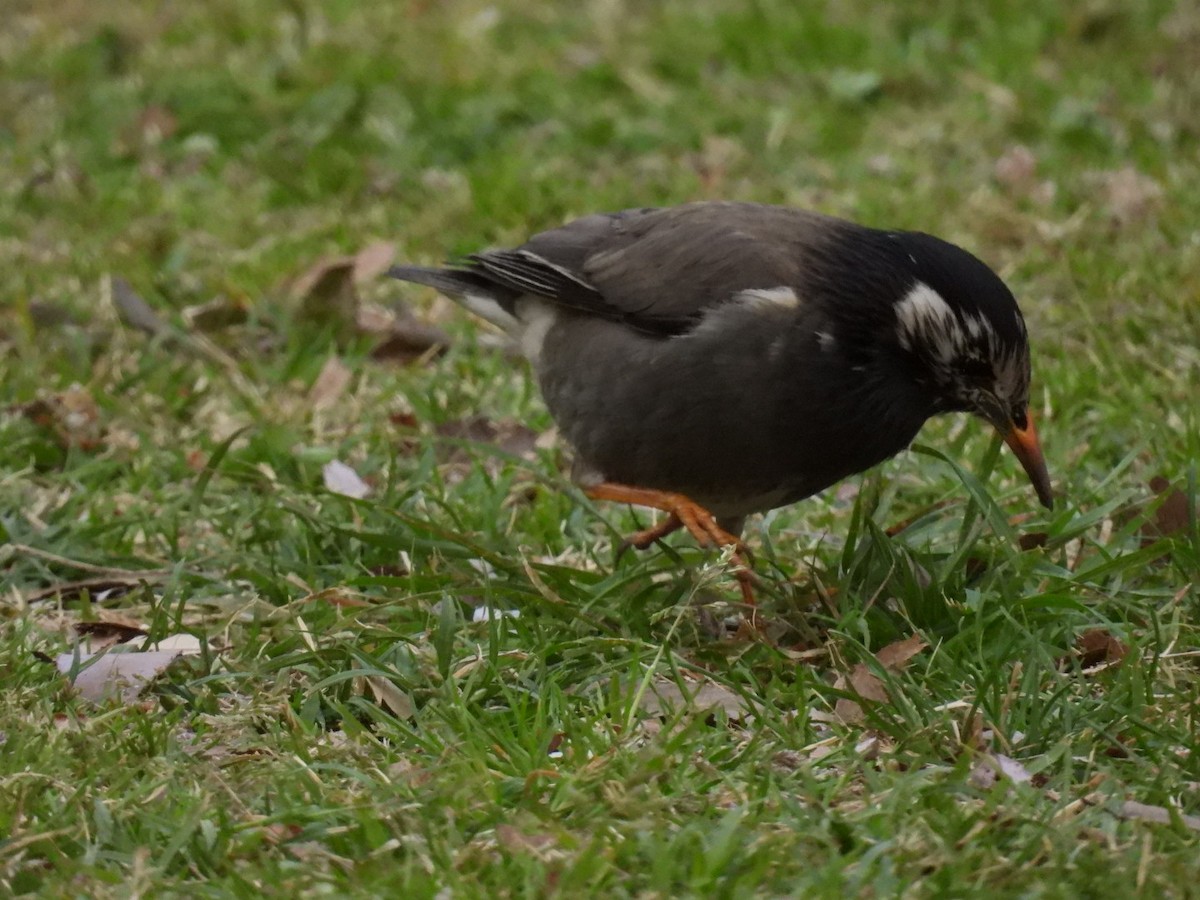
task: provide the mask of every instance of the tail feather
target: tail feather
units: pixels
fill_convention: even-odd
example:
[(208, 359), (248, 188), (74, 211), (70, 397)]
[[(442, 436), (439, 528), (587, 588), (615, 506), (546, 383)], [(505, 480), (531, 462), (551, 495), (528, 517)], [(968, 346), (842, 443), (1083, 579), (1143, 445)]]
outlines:
[(468, 269), (413, 266), (392, 266), (386, 274), (399, 280), (427, 285), (447, 294), (453, 296), (469, 292), (482, 293), (495, 293), (496, 286), (477, 273)]
[(425, 285), (434, 288), (457, 302), (473, 313), (519, 338), (524, 326), (515, 315), (514, 304), (520, 293), (497, 283), (471, 269), (410, 266), (392, 266), (386, 274), (396, 279)]

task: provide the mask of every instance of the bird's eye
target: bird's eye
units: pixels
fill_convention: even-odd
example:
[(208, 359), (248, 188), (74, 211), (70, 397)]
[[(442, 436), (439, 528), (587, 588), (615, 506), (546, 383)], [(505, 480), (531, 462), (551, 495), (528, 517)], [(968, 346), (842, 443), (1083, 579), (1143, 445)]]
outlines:
[(1015, 408), (1012, 413), (1011, 418), (1014, 425), (1017, 429), (1023, 431), (1027, 429), (1028, 423), (1026, 412), (1023, 408)]

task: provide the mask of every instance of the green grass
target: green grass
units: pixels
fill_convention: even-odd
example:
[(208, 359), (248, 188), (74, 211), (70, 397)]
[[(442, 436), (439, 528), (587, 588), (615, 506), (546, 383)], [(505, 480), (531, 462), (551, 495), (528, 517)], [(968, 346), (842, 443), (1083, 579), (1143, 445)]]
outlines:
[[(1200, 870), (1200, 834), (1178, 816), (1162, 824), (1121, 817), (1127, 800), (1200, 815), (1200, 540), (1194, 513), (1154, 537), (1151, 478), (1163, 475), (1197, 508), (1200, 371), (1200, 15), (1189, 2), (975, 3), (468, 2), (390, 4), (221, 2), (194, 5), (17, 3), (0, 34), (0, 541), (0, 893), (58, 896), (580, 896), (1191, 896)], [(638, 521), (623, 508), (592, 506), (567, 482), (567, 449), (547, 439), (532, 456), (438, 435), (438, 427), (480, 414), (545, 432), (551, 424), (525, 369), (483, 338), (487, 330), (428, 292), (380, 280), (360, 286), (363, 303), (404, 303), (453, 337), (445, 357), (406, 367), (370, 359), (368, 340), (332, 341), (329, 326), (300, 317), (286, 283), (319, 259), (390, 239), (399, 258), (423, 263), (505, 242), (585, 212), (706, 197), (794, 203), (876, 224), (929, 230), (970, 247), (1004, 274), (1023, 306), (1035, 346), (1035, 408), (1062, 503), (1048, 514), (979, 423), (948, 419), (927, 426), (918, 452), (750, 527), (771, 644), (724, 634), (737, 592), (725, 568), (684, 541), (614, 561), (615, 540)], [(134, 704), (89, 704), (44, 659), (70, 650), (73, 623), (120, 614), (160, 636), (189, 631), (212, 649), (173, 667)], [(249, 321), (208, 335), (216, 352), (123, 327), (110, 303), (112, 276), (126, 278), (170, 327), (185, 331), (184, 308), (219, 297), (246, 305)], [(878, 669), (889, 695), (859, 726), (833, 722), (837, 676), (915, 631), (931, 645), (900, 673)], [(691, 690), (702, 676), (719, 686), (727, 712), (656, 715), (646, 698), (672, 681)], [(92, 432), (32, 413), (75, 383), (96, 403)], [(1128, 646), (1124, 662), (1085, 672), (1070, 650), (1091, 629)], [(353, 373), (345, 395), (315, 412), (307, 392), (334, 353)], [(326, 491), (321, 465), (337, 457), (373, 485), (365, 500)], [(157, 572), (113, 596), (77, 590), (29, 602), (55, 584)], [(1033, 778), (987, 785), (976, 770), (989, 751), (1017, 760)], [(361, 675), (389, 680), (413, 707), (406, 716), (376, 701)], [(1029, 184), (996, 169), (1018, 144), (1037, 161)], [(479, 603), (521, 616), (472, 622)]]

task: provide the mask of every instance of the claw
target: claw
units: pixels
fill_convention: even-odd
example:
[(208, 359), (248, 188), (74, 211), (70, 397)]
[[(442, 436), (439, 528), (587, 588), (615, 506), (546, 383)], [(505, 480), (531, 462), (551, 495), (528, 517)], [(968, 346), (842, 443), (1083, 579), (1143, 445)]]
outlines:
[(623, 539), (617, 548), (616, 559), (619, 560), (629, 549), (644, 550), (663, 538), (683, 527), (683, 523), (677, 515), (671, 513), (661, 523), (636, 532)]

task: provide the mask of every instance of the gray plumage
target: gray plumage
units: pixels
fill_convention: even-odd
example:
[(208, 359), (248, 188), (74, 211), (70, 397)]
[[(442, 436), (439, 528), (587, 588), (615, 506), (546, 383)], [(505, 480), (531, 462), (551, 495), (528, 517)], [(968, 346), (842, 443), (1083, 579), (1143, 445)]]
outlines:
[[(876, 230), (803, 210), (745, 203), (697, 203), (676, 207), (591, 215), (536, 235), (517, 249), (477, 252), (456, 268), (395, 267), (391, 276), (435, 287), (513, 334), (532, 361), (548, 408), (577, 454), (583, 483), (610, 481), (684, 494), (726, 521), (802, 499), (905, 448), (929, 415), (974, 408), (970, 366), (979, 354), (1008, 354), (1009, 383), (979, 383), (1011, 416), (1023, 415), (1028, 389), (1028, 354), (1024, 326), (1012, 295), (987, 266), (955, 246), (921, 233)], [(947, 312), (915, 342), (905, 328), (943, 311)], [(962, 344), (953, 354), (931, 343), (947, 332)], [(925, 285), (931, 296), (912, 292)]]

